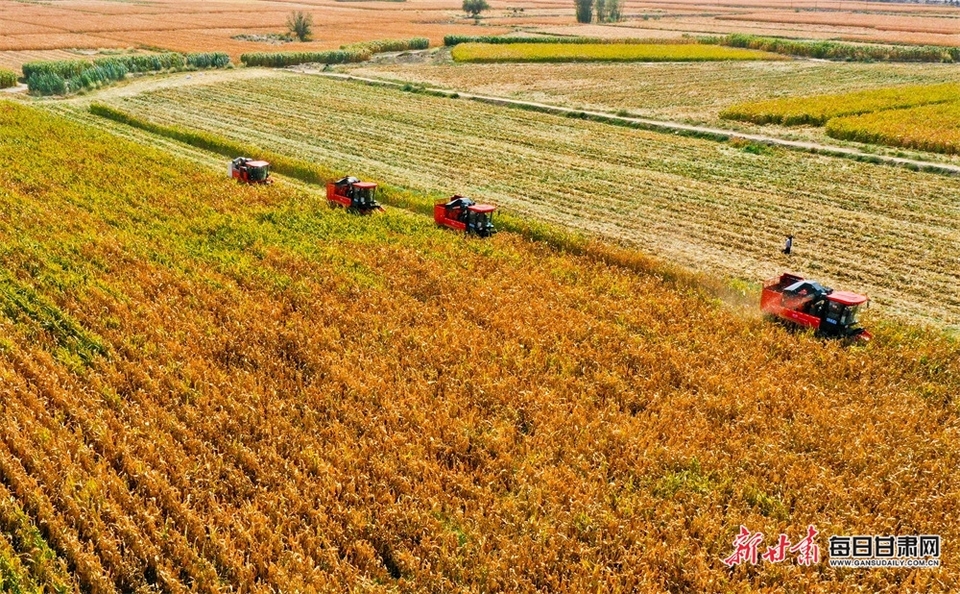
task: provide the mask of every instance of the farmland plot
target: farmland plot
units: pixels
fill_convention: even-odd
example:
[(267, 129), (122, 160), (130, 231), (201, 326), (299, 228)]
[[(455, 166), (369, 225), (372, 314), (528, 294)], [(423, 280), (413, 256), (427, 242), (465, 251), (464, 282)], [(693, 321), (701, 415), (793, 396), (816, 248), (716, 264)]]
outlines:
[[(625, 241), (647, 252), (701, 270), (759, 280), (788, 267), (831, 283), (865, 291), (885, 310), (948, 325), (960, 323), (958, 190), (953, 179), (817, 156), (773, 151), (758, 155), (724, 144), (633, 130), (571, 119), (308, 77), (289, 76), (168, 90), (111, 100), (113, 104), (156, 122), (193, 126), (351, 173), (440, 194), (464, 193), (543, 220)], [(798, 249), (790, 260), (779, 255), (780, 242), (787, 233), (796, 234)]]
[(828, 122), (826, 130), (831, 137), (953, 154), (960, 154), (960, 102), (945, 103), (907, 109), (866, 114), (835, 119)]
[[(592, 30), (615, 31), (622, 37), (631, 27), (642, 31), (643, 37), (676, 36), (682, 33), (735, 32), (792, 37), (871, 40), (886, 43), (930, 43), (956, 46), (960, 41), (950, 7), (920, 7), (886, 3), (879, 11), (876, 5), (849, 1), (827, 9), (816, 1), (711, 3), (709, 7), (689, 2), (646, 3), (626, 9), (627, 20), (615, 27), (575, 27), (570, 2), (525, 0), (522, 14), (499, 6), (483, 15), (484, 31), (490, 34), (506, 33), (518, 25), (529, 31), (541, 26), (566, 36)], [(270, 51), (270, 44), (235, 40), (236, 36), (283, 32), (288, 9), (281, 3), (266, 4), (242, 0), (197, 1), (191, 0), (112, 1), (75, 0), (25, 1), (0, 3), (0, 50), (48, 50), (77, 48), (148, 47), (183, 52), (225, 51), (236, 61), (246, 51)], [(315, 41), (300, 47), (309, 51), (333, 50), (341, 44), (368, 41), (374, 31), (381, 37), (427, 36), (437, 45), (446, 34), (470, 34), (478, 29), (454, 2), (433, 0), (373, 3), (357, 1), (308, 0), (296, 3), (299, 8), (325, 15), (314, 24)], [(720, 20), (724, 15), (744, 21)], [(802, 22), (812, 17), (813, 23)]]
[[(328, 210), (322, 197), (283, 180), (271, 187), (247, 188), (165, 151), (86, 128), (13, 104), (0, 104), (0, 213), (0, 561), (17, 558), (10, 573), (21, 585), (98, 592), (160, 591), (655, 591), (762, 590), (774, 585), (808, 592), (881, 591), (907, 582), (927, 592), (956, 590), (954, 570), (857, 573), (785, 563), (729, 570), (722, 565), (740, 523), (767, 534), (798, 533), (813, 523), (825, 534), (937, 533), (948, 543), (957, 540), (958, 424), (955, 395), (960, 387), (958, 345), (916, 329), (877, 323), (877, 340), (867, 349), (842, 349), (734, 312), (698, 291), (502, 234), (482, 243), (436, 229), (428, 219), (395, 210), (367, 219)], [(942, 561), (948, 569), (960, 562), (957, 548), (944, 546)]]
[(883, 88), (840, 94), (819, 95), (777, 99), (736, 104), (720, 113), (722, 118), (751, 121), (760, 124), (774, 123), (786, 125), (798, 125), (809, 124), (821, 126), (833, 117), (857, 115), (887, 110), (953, 102), (960, 100), (960, 84), (949, 83), (934, 85), (914, 85)]
[(535, 101), (572, 108), (614, 112), (623, 111), (639, 116), (713, 126), (800, 140), (837, 144), (817, 128), (782, 128), (721, 119), (719, 114), (736, 104), (769, 99), (784, 99), (855, 92), (900, 85), (933, 85), (960, 81), (960, 71), (953, 64), (906, 64), (826, 63), (803, 60), (782, 62), (722, 62), (704, 63), (540, 64), (483, 64), (403, 63), (361, 64), (344, 68), (352, 74), (427, 85), (466, 92)]
[(452, 58), (458, 62), (484, 63), (521, 62), (684, 62), (767, 60), (784, 60), (783, 56), (765, 52), (720, 46), (689, 44), (551, 44), (540, 43), (528, 44), (523, 43), (501, 44), (465, 43), (457, 46), (451, 51)]

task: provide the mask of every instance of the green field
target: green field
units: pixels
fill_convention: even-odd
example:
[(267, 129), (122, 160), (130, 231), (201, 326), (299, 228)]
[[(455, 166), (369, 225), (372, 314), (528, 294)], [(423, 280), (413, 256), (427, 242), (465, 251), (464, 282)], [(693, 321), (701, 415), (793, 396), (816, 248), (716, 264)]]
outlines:
[(626, 43), (606, 44), (526, 43), (504, 44), (464, 43), (453, 48), (451, 55), (456, 62), (479, 63), (523, 62), (686, 62), (764, 60), (782, 60), (784, 56), (753, 50), (721, 46), (690, 44), (632, 44)]
[[(733, 146), (553, 116), (305, 76), (265, 73), (263, 78), (120, 97), (109, 102), (149, 120), (198, 128), (322, 165), (328, 168), (440, 195), (467, 194), (521, 214), (628, 243), (658, 257), (703, 271), (759, 281), (787, 267), (819, 277), (836, 286), (855, 288), (869, 294), (880, 311), (953, 326), (960, 320), (960, 302), (952, 288), (957, 282), (956, 231), (957, 188), (949, 178), (811, 155), (773, 151), (757, 155)], [(798, 236), (798, 248), (790, 261), (778, 253), (787, 232)]]

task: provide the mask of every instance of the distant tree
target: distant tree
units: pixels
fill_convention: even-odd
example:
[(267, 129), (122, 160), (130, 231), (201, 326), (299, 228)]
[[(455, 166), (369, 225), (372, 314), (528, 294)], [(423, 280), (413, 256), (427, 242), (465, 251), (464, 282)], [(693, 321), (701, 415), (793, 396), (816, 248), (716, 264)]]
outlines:
[(589, 23), (592, 21), (594, 0), (574, 0), (576, 8), (576, 18), (578, 23)]
[(295, 36), (302, 42), (307, 41), (311, 38), (313, 20), (311, 14), (305, 14), (301, 11), (295, 11), (288, 16), (287, 23), (288, 28), (291, 34)]
[(622, 9), (621, 0), (606, 0), (606, 12), (607, 22), (620, 22), (622, 19)]
[(594, 5), (596, 16), (596, 22), (601, 23), (606, 22), (607, 16), (607, 0), (595, 0)]
[(489, 9), (490, 7), (486, 0), (463, 0), (462, 9), (468, 14), (474, 18), (478, 18), (481, 12)]

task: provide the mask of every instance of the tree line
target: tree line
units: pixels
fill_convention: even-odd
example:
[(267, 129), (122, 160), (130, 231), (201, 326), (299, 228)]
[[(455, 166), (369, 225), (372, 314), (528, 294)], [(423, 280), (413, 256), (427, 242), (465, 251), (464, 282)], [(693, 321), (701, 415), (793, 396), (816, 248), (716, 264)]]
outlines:
[(578, 22), (583, 23), (589, 23), (593, 22), (594, 14), (598, 23), (609, 22), (618, 22), (622, 20), (622, 7), (621, 0), (574, 0), (576, 9), (576, 17)]

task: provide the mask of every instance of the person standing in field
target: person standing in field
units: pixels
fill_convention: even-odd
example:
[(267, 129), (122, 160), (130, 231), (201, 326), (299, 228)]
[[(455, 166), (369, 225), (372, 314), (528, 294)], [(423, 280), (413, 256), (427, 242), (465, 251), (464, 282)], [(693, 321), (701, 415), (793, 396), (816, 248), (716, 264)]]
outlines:
[(793, 241), (793, 235), (788, 235), (785, 244), (785, 246), (782, 251), (784, 254), (789, 256), (791, 254)]

